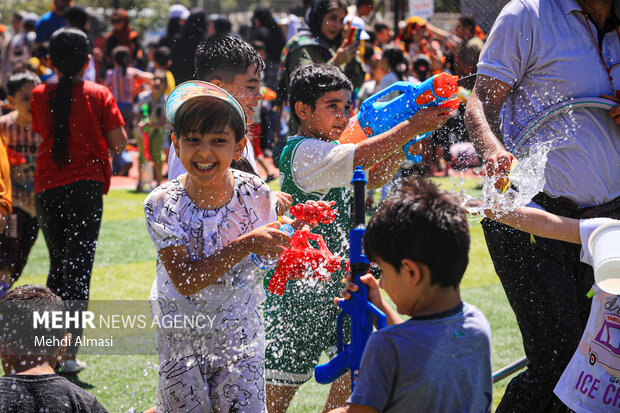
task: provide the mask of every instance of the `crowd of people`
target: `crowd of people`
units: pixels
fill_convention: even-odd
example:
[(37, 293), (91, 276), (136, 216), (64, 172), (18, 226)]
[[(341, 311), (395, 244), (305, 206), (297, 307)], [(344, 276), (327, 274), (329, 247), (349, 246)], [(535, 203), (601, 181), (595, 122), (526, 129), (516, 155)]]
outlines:
[[(7, 302), (20, 301), (77, 311), (86, 309), (103, 204), (113, 174), (127, 174), (138, 151), (138, 191), (148, 193), (144, 205), (148, 233), (159, 256), (150, 298), (152, 315), (171, 312), (183, 316), (205, 314), (218, 320), (215, 329), (179, 332), (157, 327), (158, 375), (156, 411), (286, 411), (299, 386), (310, 379), (322, 353), (333, 354), (339, 309), (332, 302), (337, 295), (348, 299), (358, 287), (350, 282), (342, 293), (343, 267), (322, 284), (289, 283), (283, 295), (266, 294), (262, 283), (274, 275), (257, 267), (253, 257), (276, 257), (291, 243), (281, 224), (322, 236), (331, 252), (347, 258), (351, 206), (350, 181), (355, 165), (367, 171), (368, 189), (384, 188), (384, 201), (370, 220), (364, 242), (365, 252), (382, 271), (380, 284), (371, 276), (364, 277), (370, 300), (387, 314), (390, 327), (371, 335), (352, 394), (349, 374), (333, 382), (323, 411), (407, 411), (414, 405), (428, 412), (491, 411), (490, 327), (481, 311), (460, 299), (459, 286), (468, 263), (469, 231), (461, 200), (423, 179), (424, 175), (448, 175), (451, 168), (484, 167), (485, 174), (505, 179), (519, 159), (507, 149), (525, 125), (566, 99), (596, 96), (620, 104), (613, 78), (614, 56), (620, 56), (620, 39), (617, 20), (610, 0), (513, 1), (501, 12), (490, 33), (484, 33), (471, 15), (461, 15), (447, 31), (413, 15), (392, 28), (374, 9), (375, 1), (317, 0), (305, 2), (303, 16), (277, 20), (268, 7), (256, 6), (251, 23), (235, 32), (229, 18), (176, 4), (170, 7), (166, 34), (155, 43), (144, 44), (125, 10), (113, 10), (107, 34), (84, 9), (67, 0), (53, 0), (52, 10), (40, 17), (26, 11), (15, 12), (10, 29), (0, 25), (0, 86), (6, 100), (0, 120), (0, 229), (0, 296)], [(583, 360), (575, 362), (591, 308), (586, 294), (594, 282), (587, 239), (596, 228), (620, 218), (619, 108), (553, 119), (573, 137), (549, 151), (544, 187), (529, 206), (501, 215), (488, 210), (482, 223), (491, 257), (522, 331), (529, 368), (511, 381), (497, 411), (596, 411), (599, 406), (614, 407), (605, 395), (592, 403), (591, 393), (570, 390)], [(442, 72), (459, 76), (458, 111), (438, 106), (425, 107), (389, 130), (357, 143), (336, 143), (365, 100), (402, 80), (416, 85)], [(15, 403), (2, 386), (28, 388), (30, 376), (79, 373), (84, 367), (70, 338), (81, 336), (81, 328), (70, 328), (54, 334), (69, 341), (45, 356), (20, 353), (6, 328), (0, 337), (0, 351), (6, 375), (0, 382), (0, 403)], [(23, 270), (40, 228), (50, 253), (49, 289), (29, 286), (10, 289)], [(339, 211), (334, 223), (318, 224), (288, 217), (286, 212), (297, 203)], [(104, 410), (92, 396), (55, 377), (41, 388), (66, 389), (78, 411)], [(596, 315), (620, 292), (594, 289)], [(415, 136), (431, 135), (411, 148), (423, 161), (407, 162), (402, 147)], [(599, 382), (620, 371), (620, 362), (596, 371)], [(592, 76), (584, 79), (581, 62), (595, 62)], [(272, 191), (267, 184), (279, 174), (281, 191)], [(388, 293), (397, 311), (387, 306), (378, 288)], [(418, 175), (389, 186), (395, 176)], [(566, 24), (541, 27), (539, 20)], [(20, 400), (35, 407), (37, 399)]]

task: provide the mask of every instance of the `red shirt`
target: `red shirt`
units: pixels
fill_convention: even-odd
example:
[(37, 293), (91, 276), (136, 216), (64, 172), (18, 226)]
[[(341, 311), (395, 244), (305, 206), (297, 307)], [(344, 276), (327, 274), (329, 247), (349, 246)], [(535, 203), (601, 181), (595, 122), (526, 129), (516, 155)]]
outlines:
[(124, 125), (123, 117), (111, 92), (107, 87), (88, 81), (73, 83), (72, 102), (69, 123), (68, 151), (69, 161), (63, 169), (59, 168), (52, 158), (52, 149), (54, 141), (54, 121), (49, 103), (50, 93), (57, 88), (58, 84), (42, 84), (35, 87), (32, 94), (31, 107), (34, 131), (39, 133), (44, 137), (37, 153), (34, 188), (35, 194), (44, 190), (66, 185), (77, 181), (92, 180), (104, 183), (104, 194), (109, 188), (111, 169), (106, 141), (104, 134)]

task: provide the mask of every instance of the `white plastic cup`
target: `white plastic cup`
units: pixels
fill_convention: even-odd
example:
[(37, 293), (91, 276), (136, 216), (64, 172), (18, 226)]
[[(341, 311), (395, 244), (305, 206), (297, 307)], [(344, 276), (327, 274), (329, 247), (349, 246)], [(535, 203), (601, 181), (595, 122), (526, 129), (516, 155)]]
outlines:
[(593, 259), (594, 276), (596, 284), (604, 291), (616, 295), (620, 295), (620, 222), (611, 222), (598, 227), (591, 235), (588, 242), (588, 246)]

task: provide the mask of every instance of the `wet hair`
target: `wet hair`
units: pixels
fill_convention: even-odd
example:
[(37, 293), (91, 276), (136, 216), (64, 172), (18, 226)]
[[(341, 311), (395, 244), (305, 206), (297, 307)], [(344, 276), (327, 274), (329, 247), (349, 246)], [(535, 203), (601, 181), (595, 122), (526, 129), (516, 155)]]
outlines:
[(3, 354), (14, 355), (57, 355), (58, 346), (35, 346), (35, 337), (45, 337), (44, 343), (49, 339), (57, 339), (56, 342), (62, 339), (66, 333), (63, 322), (63, 328), (47, 328), (40, 326), (34, 329), (34, 312), (41, 314), (45, 312), (60, 312), (64, 315), (66, 309), (62, 299), (48, 288), (40, 285), (24, 285), (15, 288), (0, 299), (0, 311), (3, 320), (0, 324), (0, 341), (4, 346)]
[(299, 119), (294, 108), (298, 100), (305, 104), (311, 105), (314, 111), (316, 103), (320, 97), (327, 93), (344, 89), (346, 90), (353, 91), (353, 87), (351, 81), (335, 66), (328, 64), (311, 64), (299, 68), (292, 74), (291, 79), (289, 97), (289, 103), (291, 110), (291, 114), (298, 123)]
[(129, 48), (125, 46), (116, 46), (112, 51), (112, 57), (113, 61), (121, 67), (122, 75), (125, 76), (132, 59), (131, 52)]
[(211, 36), (208, 40), (201, 43), (198, 47), (195, 54), (195, 74), (197, 79), (208, 81), (215, 79), (219, 79), (224, 82), (231, 83), (236, 75), (246, 73), (249, 67), (255, 66), (257, 75), (261, 73), (265, 66), (263, 61), (255, 49), (245, 41), (239, 38), (230, 35), (223, 34)]
[(87, 36), (80, 30), (72, 28), (63, 28), (54, 32), (50, 39), (49, 46), (49, 52), (52, 63), (61, 73), (57, 88), (51, 94), (49, 105), (54, 118), (54, 142), (51, 154), (53, 160), (60, 168), (64, 168), (69, 160), (67, 145), (69, 134), (69, 118), (71, 111), (73, 78), (82, 71), (88, 59), (89, 44)]
[(390, 69), (398, 76), (399, 80), (404, 80), (408, 69), (408, 62), (405, 57), (402, 50), (398, 47), (394, 46), (389, 46), (391, 47), (386, 47), (383, 51), (383, 56), (386, 60)]
[(7, 85), (7, 92), (9, 96), (14, 96), (20, 90), (23, 85), (33, 83), (31, 84), (37, 85), (41, 83), (40, 78), (33, 72), (28, 70), (24, 70), (13, 74), (9, 78)]
[(210, 96), (199, 96), (189, 100), (181, 105), (175, 114), (174, 118), (173, 129), (176, 135), (179, 139), (192, 133), (197, 133), (203, 135), (207, 133), (220, 132), (224, 130), (227, 125), (235, 132), (235, 141), (238, 142), (244, 137), (246, 132), (243, 127), (245, 119), (241, 119), (239, 113), (232, 105)]
[(171, 57), (171, 51), (168, 47), (164, 46), (156, 47), (153, 53), (153, 61), (159, 65), (160, 67), (165, 68), (168, 66), (169, 61)]
[(401, 268), (403, 259), (409, 259), (426, 265), (430, 271), (430, 284), (442, 287), (458, 287), (468, 264), (468, 255), (470, 243), (469, 227), (466, 214), (455, 195), (438, 189), (436, 185), (424, 178), (403, 180), (401, 187), (384, 203), (370, 220), (364, 238), (364, 247), (367, 257), (371, 260), (380, 259), (392, 265), (397, 271)]

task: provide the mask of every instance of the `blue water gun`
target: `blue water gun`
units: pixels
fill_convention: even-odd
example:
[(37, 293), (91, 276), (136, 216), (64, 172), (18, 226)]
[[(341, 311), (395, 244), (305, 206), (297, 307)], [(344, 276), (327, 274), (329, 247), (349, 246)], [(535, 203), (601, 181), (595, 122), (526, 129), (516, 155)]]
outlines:
[[(432, 77), (417, 85), (404, 81), (396, 82), (365, 100), (361, 105), (358, 115), (351, 120), (339, 138), (338, 143), (358, 143), (365, 139), (387, 131), (413, 116), (416, 112), (425, 107), (440, 106), (451, 112), (460, 106), (460, 99), (448, 99), (458, 92), (457, 77), (444, 72)], [(407, 159), (417, 163), (421, 161), (420, 155), (412, 155), (409, 150), (413, 144), (429, 136), (429, 132), (409, 141), (403, 148)], [(393, 92), (400, 92), (399, 95), (388, 101), (378, 101)]]
[[(341, 300), (337, 303), (342, 309), (337, 319), (337, 341), (338, 355), (327, 363), (315, 366), (315, 378), (318, 383), (326, 384), (335, 380), (347, 371), (351, 370), (351, 389), (353, 389), (358, 376), (362, 355), (366, 344), (373, 330), (373, 315), (376, 316), (377, 329), (386, 327), (386, 315), (368, 300), (367, 286), (360, 280), (361, 276), (367, 274), (369, 267), (369, 262), (363, 252), (363, 239), (365, 231), (365, 186), (367, 182), (363, 168), (357, 166), (353, 174), (353, 178), (351, 182), (354, 188), (354, 225), (350, 233), (350, 263), (353, 280), (358, 286), (358, 292), (351, 292), (350, 300)], [(351, 322), (351, 340), (349, 344), (344, 343), (344, 332), (343, 323), (345, 315), (349, 315)]]

